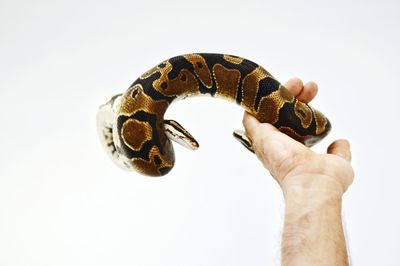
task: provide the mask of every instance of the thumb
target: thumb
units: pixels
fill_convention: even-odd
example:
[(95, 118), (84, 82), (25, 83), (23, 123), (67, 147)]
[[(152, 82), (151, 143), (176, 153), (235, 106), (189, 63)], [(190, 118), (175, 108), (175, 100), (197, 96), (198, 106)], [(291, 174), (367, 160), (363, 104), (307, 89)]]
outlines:
[(333, 154), (341, 157), (346, 160), (350, 162), (351, 161), (350, 142), (345, 139), (340, 139), (335, 141), (331, 144), (329, 146), (327, 149), (327, 153), (329, 154)]
[(261, 123), (253, 116), (249, 113), (245, 111), (243, 118), (243, 123), (246, 133), (246, 134), (250, 139), (254, 141), (261, 134), (257, 134), (257, 131), (258, 133), (261, 128), (263, 132), (262, 136), (265, 137), (269, 132), (273, 132), (278, 131), (275, 127), (267, 123)]
[(246, 110), (244, 113), (243, 120), (242, 122), (245, 128), (246, 134), (250, 139), (253, 139), (256, 134), (256, 132), (261, 123), (253, 116), (249, 113)]

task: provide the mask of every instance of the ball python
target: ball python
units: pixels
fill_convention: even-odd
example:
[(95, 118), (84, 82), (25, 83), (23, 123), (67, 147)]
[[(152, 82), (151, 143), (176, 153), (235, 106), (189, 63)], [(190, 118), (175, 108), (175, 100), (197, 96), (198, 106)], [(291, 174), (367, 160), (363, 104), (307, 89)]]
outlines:
[[(237, 103), (261, 122), (267, 122), (272, 124), (282, 132), (309, 147), (316, 143), (327, 135), (331, 127), (329, 120), (320, 112), (308, 105), (298, 100), (265, 69), (252, 61), (237, 56), (222, 54), (193, 53), (174, 57), (164, 61), (144, 73), (129, 87), (125, 93), (113, 96), (108, 102), (100, 107), (97, 114), (97, 124), (99, 135), (104, 147), (115, 163), (126, 169), (133, 170), (148, 176), (161, 176), (167, 174), (173, 167), (175, 160), (174, 152), (171, 140), (176, 142), (190, 149), (197, 149), (199, 145), (192, 135), (176, 121), (164, 119), (164, 115), (169, 105), (176, 100), (199, 95), (205, 95), (224, 98)], [(254, 152), (251, 141), (242, 130), (236, 130), (232, 135), (249, 150)]]

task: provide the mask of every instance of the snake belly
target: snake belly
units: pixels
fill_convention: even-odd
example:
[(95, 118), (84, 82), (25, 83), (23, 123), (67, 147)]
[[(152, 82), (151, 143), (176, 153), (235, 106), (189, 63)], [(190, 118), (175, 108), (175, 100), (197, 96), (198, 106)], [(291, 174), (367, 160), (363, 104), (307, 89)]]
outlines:
[(330, 130), (331, 126), (327, 118), (321, 113), (307, 104), (300, 102), (266, 70), (252, 61), (232, 55), (199, 53), (179, 56), (168, 59), (146, 72), (135, 81), (122, 96), (120, 103), (115, 113), (115, 121), (113, 127), (113, 134), (116, 150), (124, 160), (125, 165), (143, 174), (151, 176), (159, 176), (167, 174), (173, 167), (175, 159), (173, 147), (171, 141), (165, 133), (164, 115), (169, 105), (175, 100), (198, 95), (208, 95), (214, 97), (221, 97), (237, 103), (254, 116), (261, 122), (267, 122), (272, 124), (282, 132), (286, 134), (307, 146), (311, 146), (327, 135)]

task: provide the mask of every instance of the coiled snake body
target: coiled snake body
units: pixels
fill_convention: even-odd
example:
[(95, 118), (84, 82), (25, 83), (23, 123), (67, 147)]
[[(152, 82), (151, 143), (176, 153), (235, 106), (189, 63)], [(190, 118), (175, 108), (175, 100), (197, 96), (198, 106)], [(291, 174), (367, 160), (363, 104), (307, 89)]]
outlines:
[[(175, 100), (197, 95), (208, 95), (214, 97), (222, 97), (235, 102), (262, 122), (267, 122), (272, 124), (282, 132), (301, 142), (307, 146), (311, 146), (327, 135), (331, 127), (329, 121), (318, 111), (306, 104), (299, 101), (268, 72), (260, 66), (246, 59), (235, 56), (218, 54), (187, 54), (166, 60), (146, 72), (133, 83), (124, 94), (117, 95), (100, 107), (97, 117), (98, 128), (100, 137), (106, 149), (116, 163), (125, 168), (135, 170), (145, 175), (156, 176), (165, 175), (173, 167), (175, 159), (171, 139), (192, 149), (199, 147), (197, 142), (178, 122), (171, 120), (164, 120), (164, 115), (170, 103)], [(252, 152), (251, 140), (241, 131), (235, 131), (234, 136), (247, 148)]]

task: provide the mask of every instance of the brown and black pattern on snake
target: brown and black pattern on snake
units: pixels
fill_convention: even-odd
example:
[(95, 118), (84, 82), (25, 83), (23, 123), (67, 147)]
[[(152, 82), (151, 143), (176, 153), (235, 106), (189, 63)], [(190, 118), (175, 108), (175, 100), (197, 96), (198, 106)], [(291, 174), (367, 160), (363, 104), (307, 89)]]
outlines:
[(131, 161), (131, 167), (144, 174), (152, 176), (159, 176), (168, 173), (174, 164), (174, 154), (172, 145), (164, 131), (164, 115), (170, 103), (175, 100), (197, 95), (207, 95), (224, 98), (234, 101), (256, 117), (261, 122), (271, 123), (286, 134), (309, 146), (326, 136), (330, 129), (330, 123), (322, 114), (306, 104), (300, 102), (269, 73), (265, 69), (253, 62), (236, 56), (217, 54), (189, 54), (172, 58), (163, 62), (146, 72), (134, 82), (123, 96), (117, 115), (116, 129), (118, 133), (120, 146), (116, 149)]

